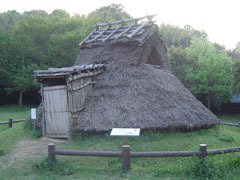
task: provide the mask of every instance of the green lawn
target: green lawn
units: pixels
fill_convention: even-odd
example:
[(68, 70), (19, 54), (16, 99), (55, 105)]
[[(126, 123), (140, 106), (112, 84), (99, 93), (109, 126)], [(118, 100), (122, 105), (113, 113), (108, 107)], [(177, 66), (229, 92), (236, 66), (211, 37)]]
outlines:
[[(57, 163), (53, 166), (47, 163), (47, 154), (33, 159), (27, 159), (24, 161), (17, 161), (9, 167), (1, 167), (0, 172), (0, 179), (44, 179), (65, 179), (69, 180), (74, 179), (159, 179), (167, 180), (214, 179), (230, 179), (235, 180), (240, 179), (240, 153), (234, 153), (230, 154), (213, 156), (207, 158), (204, 166), (199, 167), (198, 161), (198, 157), (182, 158), (131, 158), (131, 170), (128, 172), (122, 172), (121, 158), (80, 157), (70, 157), (57, 156)], [(132, 151), (197, 151), (201, 143), (207, 144), (209, 149), (239, 146), (240, 138), (240, 129), (236, 127), (219, 125), (208, 129), (183, 133), (158, 133), (148, 132), (144, 133), (139, 137), (129, 138), (129, 143)], [(110, 137), (109, 134), (91, 136), (86, 134), (78, 134), (73, 137), (73, 140), (66, 143), (57, 145), (57, 149), (93, 150), (110, 151), (121, 151), (122, 142), (122, 138), (114, 137)], [(3, 143), (6, 150), (12, 149), (14, 145), (22, 139), (34, 139), (32, 131), (24, 129), (24, 123), (20, 123), (11, 129), (6, 128), (0, 129), (0, 143)], [(238, 123), (240, 120), (240, 115), (222, 115), (218, 117), (223, 121)], [(16, 112), (10, 112), (17, 118), (24, 115), (24, 112), (29, 111), (29, 106), (22, 109), (16, 108)], [(8, 120), (8, 116), (6, 112), (8, 108), (4, 110), (0, 110), (0, 116), (3, 113)], [(3, 160), (6, 155), (0, 156), (0, 165), (1, 163), (1, 156)], [(10, 136), (10, 133), (13, 138), (9, 139), (4, 136)]]
[[(25, 122), (20, 122), (22, 123), (13, 123), (13, 128), (9, 128), (8, 125), (9, 124), (1, 125), (0, 126), (0, 148), (1, 152), (4, 152), (5, 154), (21, 140), (24, 139), (28, 139), (33, 138), (32, 131), (27, 129), (24, 129)], [(8, 106), (4, 107), (0, 107), (0, 122), (4, 121), (8, 121), (9, 118), (12, 118), (14, 120), (26, 119), (30, 114), (30, 108), (29, 106), (25, 106), (21, 108), (20, 108), (17, 106)]]

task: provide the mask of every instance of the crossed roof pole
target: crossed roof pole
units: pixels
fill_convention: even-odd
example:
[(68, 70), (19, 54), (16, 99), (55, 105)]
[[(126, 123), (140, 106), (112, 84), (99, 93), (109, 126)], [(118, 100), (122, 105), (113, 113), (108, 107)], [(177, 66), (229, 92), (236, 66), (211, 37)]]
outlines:
[[(155, 22), (151, 20), (157, 15), (148, 15), (150, 16), (141, 17), (141, 18), (125, 20), (125, 21), (122, 20), (109, 23), (100, 24), (96, 24), (96, 25), (95, 29), (78, 45), (81, 47), (92, 43), (109, 41), (110, 40), (114, 40), (122, 38), (126, 38), (130, 39), (135, 36), (141, 35), (145, 32), (145, 28), (151, 26)], [(138, 22), (141, 21), (140, 23)]]

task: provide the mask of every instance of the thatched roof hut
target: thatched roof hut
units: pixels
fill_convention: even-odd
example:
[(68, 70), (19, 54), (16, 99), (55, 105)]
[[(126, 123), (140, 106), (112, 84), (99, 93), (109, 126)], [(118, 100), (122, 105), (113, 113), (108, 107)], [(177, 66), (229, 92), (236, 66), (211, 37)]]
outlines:
[(138, 19), (97, 25), (95, 30), (80, 43), (80, 52), (75, 63), (76, 66), (84, 64), (105, 64), (106, 68), (105, 72), (98, 76), (94, 77), (95, 83), (85, 100), (84, 109), (78, 113), (73, 122), (73, 127), (74, 131), (106, 131), (118, 127), (135, 127), (143, 129), (148, 129), (152, 128), (164, 130), (173, 129), (190, 129), (195, 128), (208, 127), (218, 123), (217, 117), (192, 95), (170, 71), (169, 65), (166, 54), (166, 49), (156, 26), (152, 20), (152, 15), (147, 17)]

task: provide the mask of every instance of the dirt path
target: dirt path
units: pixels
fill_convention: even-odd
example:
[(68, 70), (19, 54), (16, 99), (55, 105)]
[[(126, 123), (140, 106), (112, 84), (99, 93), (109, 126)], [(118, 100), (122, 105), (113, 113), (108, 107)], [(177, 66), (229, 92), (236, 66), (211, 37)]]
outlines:
[(44, 138), (40, 138), (42, 139), (34, 140), (23, 140), (18, 143), (12, 150), (10, 154), (6, 155), (8, 160), (8, 166), (9, 166), (15, 162), (20, 160), (24, 160), (30, 158), (38, 157), (40, 155), (44, 153), (47, 155), (47, 145), (51, 143), (62, 143), (66, 142), (63, 140), (59, 140)]

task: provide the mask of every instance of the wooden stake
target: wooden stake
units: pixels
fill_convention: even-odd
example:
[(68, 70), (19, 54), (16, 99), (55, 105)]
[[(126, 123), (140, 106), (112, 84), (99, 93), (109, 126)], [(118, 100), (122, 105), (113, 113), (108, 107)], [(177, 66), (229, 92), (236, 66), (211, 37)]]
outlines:
[(122, 148), (122, 152), (123, 166), (122, 167), (124, 171), (126, 170), (130, 170), (130, 146), (128, 145), (123, 145)]
[(10, 117), (9, 122), (9, 128), (12, 128), (12, 121), (13, 121)]
[(123, 145), (128, 145), (128, 138), (129, 137), (125, 136), (123, 138)]
[(200, 144), (199, 147), (199, 158), (200, 162), (202, 162), (203, 164), (204, 160), (204, 159), (207, 155), (207, 145), (205, 144)]
[(55, 163), (56, 162), (55, 153), (55, 144), (48, 144), (48, 162), (51, 163)]

